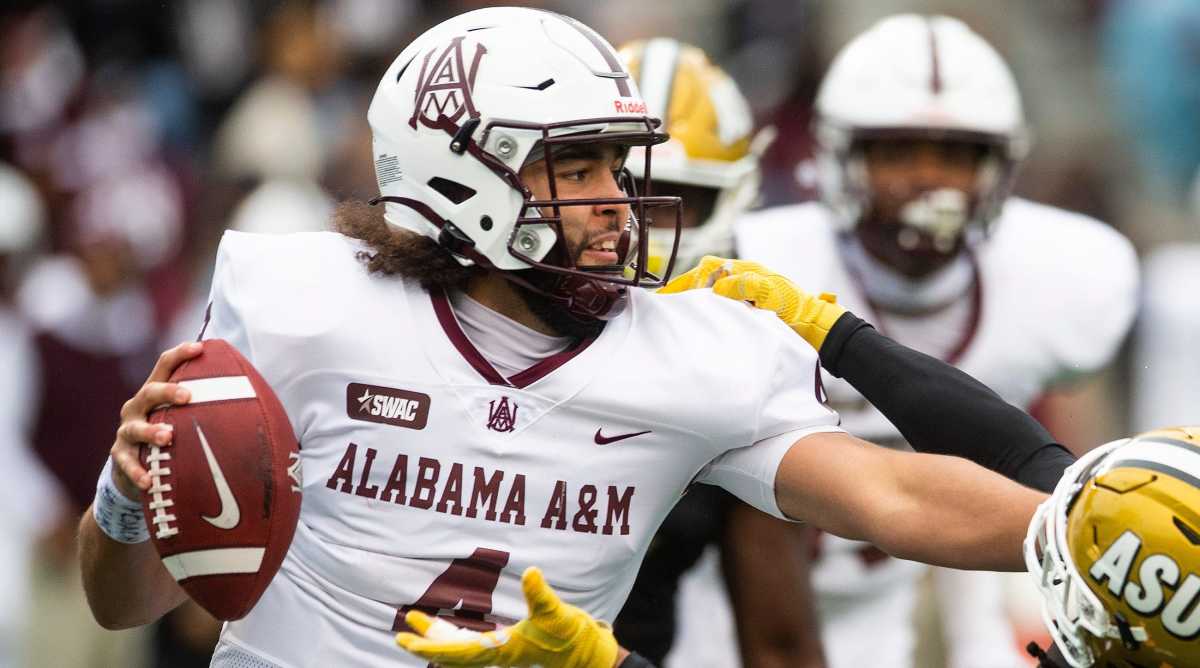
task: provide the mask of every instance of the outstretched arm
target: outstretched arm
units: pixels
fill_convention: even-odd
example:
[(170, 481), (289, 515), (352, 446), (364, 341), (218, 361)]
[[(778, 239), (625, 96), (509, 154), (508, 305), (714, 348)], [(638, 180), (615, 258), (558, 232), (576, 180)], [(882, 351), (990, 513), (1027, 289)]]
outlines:
[(804, 521), (842, 537), (869, 541), (894, 556), (948, 567), (979, 570), (1020, 571), (1025, 569), (1022, 546), (1032, 514), (1046, 495), (1014, 483), (965, 460), (954, 457), (893, 451), (837, 431), (805, 435), (790, 448), (779, 466), (774, 483), (778, 506), (789, 518)]

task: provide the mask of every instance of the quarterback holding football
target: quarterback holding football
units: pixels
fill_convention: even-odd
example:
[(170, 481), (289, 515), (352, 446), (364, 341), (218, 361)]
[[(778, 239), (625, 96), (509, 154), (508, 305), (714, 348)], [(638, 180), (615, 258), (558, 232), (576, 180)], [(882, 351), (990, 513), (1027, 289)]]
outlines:
[[(665, 295), (635, 288), (663, 286), (673, 260), (651, 273), (647, 233), (652, 219), (678, 221), (678, 198), (653, 195), (652, 148), (666, 140), (612, 46), (588, 27), (560, 14), (525, 8), (488, 8), (450, 18), (414, 40), (384, 73), (369, 111), (380, 196), (375, 207), (343, 207), (331, 232), (268, 236), (227, 232), (218, 252), (205, 337), (225, 339), (247, 359), (280, 399), (300, 446), (304, 498), (293, 540), (275, 577), (247, 616), (225, 625), (212, 662), (219, 667), (425, 666), (387, 641), (397, 632), (421, 631), (425, 616), (486, 632), (528, 616), (529, 566), (538, 565), (566, 603), (606, 623), (619, 612), (658, 524), (692, 482), (715, 484), (769, 515), (813, 524), (842, 537), (864, 539), (905, 558), (962, 568), (1021, 570), (1026, 527), (1045, 494), (1013, 482), (1062, 471), (1050, 436), (976, 381), (925, 356), (881, 352), (888, 340), (824, 300), (796, 301), (776, 315), (761, 290), (770, 275), (712, 261), (676, 278)], [(147, 624), (186, 598), (142, 534), (105, 521), (109, 510), (150, 490), (151, 478), (136, 456), (143, 442), (171, 451), (172, 432), (146, 419), (154, 406), (187, 404), (189, 391), (167, 380), (176, 366), (201, 352), (188, 343), (166, 352), (141, 390), (126, 403), (97, 501), (80, 523), (84, 586), (96, 620), (110, 629)], [(949, 455), (894, 452), (855, 438), (838, 427), (838, 415), (823, 403), (818, 365), (857, 378), (867, 357), (889, 382), (867, 392), (909, 429), (910, 441), (940, 453), (969, 454), (996, 471)], [(632, 147), (642, 147), (644, 190), (637, 192), (623, 162)], [(936, 405), (896, 406), (897, 398), (916, 394)], [(212, 514), (213, 508), (176, 507), (171, 512)], [(931, 413), (951, 418), (952, 425), (933, 424)]]

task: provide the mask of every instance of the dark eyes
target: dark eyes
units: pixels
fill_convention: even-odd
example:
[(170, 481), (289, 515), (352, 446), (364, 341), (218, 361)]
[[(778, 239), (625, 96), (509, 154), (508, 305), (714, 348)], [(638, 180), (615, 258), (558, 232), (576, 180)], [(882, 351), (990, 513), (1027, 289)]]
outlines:
[[(598, 166), (590, 166), (577, 169), (569, 169), (558, 172), (557, 177), (562, 180), (569, 181), (581, 182), (585, 180), (594, 172), (598, 174), (603, 167)], [(622, 166), (619, 165), (608, 169), (610, 174), (615, 180), (620, 180), (622, 173)]]

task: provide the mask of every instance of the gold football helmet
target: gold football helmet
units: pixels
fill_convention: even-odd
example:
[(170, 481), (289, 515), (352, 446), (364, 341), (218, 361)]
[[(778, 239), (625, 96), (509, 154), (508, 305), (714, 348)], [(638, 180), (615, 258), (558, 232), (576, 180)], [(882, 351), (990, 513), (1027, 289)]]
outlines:
[[(677, 195), (683, 198), (685, 227), (680, 237), (675, 266), (678, 273), (693, 267), (704, 254), (731, 256), (733, 249), (733, 225), (739, 215), (756, 202), (760, 181), (759, 158), (774, 136), (773, 128), (755, 133), (750, 106), (732, 79), (699, 48), (665, 37), (625, 44), (619, 52), (637, 83), (651, 115), (660, 117), (671, 140), (654, 148), (653, 168), (655, 195)], [(657, 247), (673, 241), (670, 235), (658, 235), (651, 229), (651, 272), (656, 270), (653, 258), (669, 255), (670, 247)], [(643, 161), (632, 157), (626, 163), (634, 176), (640, 179)]]
[(1036, 512), (1024, 545), (1028, 568), (1043, 593), (1043, 616), (1055, 641), (1070, 664), (1077, 668), (1180, 668), (1200, 665), (1200, 426), (1155, 430), (1098, 447), (1070, 467), (1049, 499)]

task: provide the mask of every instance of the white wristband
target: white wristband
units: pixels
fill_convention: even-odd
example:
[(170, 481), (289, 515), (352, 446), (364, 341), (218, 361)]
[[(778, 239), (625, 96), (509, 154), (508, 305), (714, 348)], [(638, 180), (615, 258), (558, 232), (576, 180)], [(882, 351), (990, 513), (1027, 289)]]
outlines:
[(112, 539), (125, 544), (134, 544), (148, 541), (150, 536), (140, 502), (128, 498), (116, 487), (112, 477), (112, 460), (109, 456), (98, 480), (96, 497), (93, 506), (93, 515), (100, 530)]

